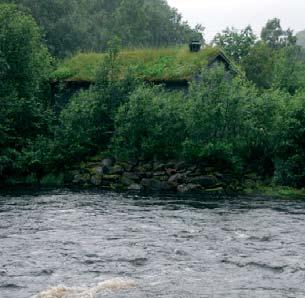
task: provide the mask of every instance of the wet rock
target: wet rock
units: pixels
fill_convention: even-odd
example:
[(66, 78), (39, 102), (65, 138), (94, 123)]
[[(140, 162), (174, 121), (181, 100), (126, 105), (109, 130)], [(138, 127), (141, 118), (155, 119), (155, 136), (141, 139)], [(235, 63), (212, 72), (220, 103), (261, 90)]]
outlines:
[(128, 188), (128, 190), (133, 191), (141, 191), (143, 188), (141, 185), (133, 183), (134, 184), (131, 184)]
[(222, 180), (224, 176), (223, 175), (223, 174), (217, 172), (216, 174), (215, 172), (215, 177), (218, 179)]
[(187, 175), (189, 175), (191, 177), (197, 177), (202, 175), (202, 171), (201, 173), (200, 169), (196, 169), (192, 171), (191, 170), (187, 171)]
[(84, 184), (89, 182), (91, 177), (90, 176), (89, 174), (77, 174), (79, 175), (75, 175), (73, 181), (74, 184)]
[(178, 163), (175, 165), (176, 170), (179, 171), (185, 170), (187, 165), (186, 162), (183, 161)]
[(138, 161), (136, 160), (131, 160), (128, 162), (128, 166), (126, 168), (127, 171), (130, 172), (134, 170), (138, 165)]
[(166, 176), (167, 172), (166, 174), (166, 171), (157, 171), (153, 173), (153, 176), (156, 177), (162, 176)]
[(129, 180), (136, 181), (140, 181), (140, 179), (139, 175), (138, 175), (134, 173), (129, 172), (125, 172), (123, 175), (123, 177)]
[(130, 185), (134, 184), (134, 181), (130, 179), (128, 179), (128, 178), (123, 176), (121, 179), (121, 183), (126, 186), (130, 186)]
[(153, 167), (152, 163), (143, 163), (139, 165), (136, 170), (139, 172), (144, 173), (144, 172), (148, 172), (152, 171)]
[(163, 171), (166, 169), (166, 165), (163, 163), (161, 163), (155, 162), (153, 166), (153, 170), (154, 172)]
[(219, 194), (223, 193), (224, 189), (222, 186), (218, 186), (218, 187), (207, 189), (204, 190), (205, 192), (210, 193), (216, 194), (220, 193)]
[(124, 168), (118, 165), (116, 165), (109, 170), (109, 174), (114, 175), (122, 175), (124, 171)]
[(191, 165), (193, 166), (188, 167), (188, 171), (195, 172), (197, 170), (197, 166), (195, 165)]
[(159, 191), (168, 191), (173, 190), (176, 188), (175, 185), (172, 184), (164, 181), (160, 181), (156, 179), (143, 179), (141, 182), (141, 184), (144, 188), (148, 190)]
[(181, 184), (182, 183), (185, 181), (186, 177), (185, 175), (179, 173), (177, 174), (176, 174), (170, 177), (168, 181), (168, 182), (173, 183)]
[(161, 181), (166, 182), (168, 181), (168, 176), (167, 175), (165, 176), (160, 176), (156, 177), (157, 179)]
[(144, 178), (153, 178), (153, 172), (146, 172), (145, 171), (143, 179)]
[(106, 166), (99, 166), (97, 167), (93, 168), (89, 171), (94, 175), (98, 175), (109, 174), (109, 168)]
[(100, 175), (95, 175), (91, 177), (91, 183), (96, 186), (100, 186), (102, 183), (102, 176)]
[(197, 184), (181, 184), (183, 185), (179, 185), (177, 189), (178, 191), (179, 192), (184, 193), (197, 192), (202, 190), (202, 189), (201, 185)]
[(109, 168), (113, 166), (115, 162), (114, 159), (110, 158), (105, 158), (107, 159), (103, 159), (102, 162), (102, 166), (105, 166)]
[(166, 169), (166, 174), (169, 176), (171, 176), (177, 173), (177, 170), (174, 168), (170, 168)]
[(119, 175), (103, 175), (103, 181), (112, 182), (118, 182), (120, 180), (121, 176)]
[(169, 162), (165, 164), (165, 169), (175, 168), (175, 163), (173, 162)]
[(197, 177), (190, 179), (190, 183), (193, 184), (201, 185), (202, 187), (206, 187), (208, 188), (216, 186), (218, 184), (218, 180), (213, 176), (200, 176), (198, 177)]

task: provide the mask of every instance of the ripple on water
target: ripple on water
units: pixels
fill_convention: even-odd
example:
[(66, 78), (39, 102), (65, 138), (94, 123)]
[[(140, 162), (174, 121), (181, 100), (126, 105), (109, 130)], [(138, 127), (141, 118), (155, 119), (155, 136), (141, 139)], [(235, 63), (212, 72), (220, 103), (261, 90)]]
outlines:
[[(304, 239), (305, 223), (305, 201), (255, 198), (218, 198), (189, 195), (129, 195), (104, 192), (80, 192), (59, 191), (5, 197), (0, 195), (0, 298), (26, 298), (35, 296), (40, 298), (97, 297), (149, 298), (246, 297), (305, 297), (304, 271), (305, 249)], [(108, 279), (114, 276), (126, 279)]]

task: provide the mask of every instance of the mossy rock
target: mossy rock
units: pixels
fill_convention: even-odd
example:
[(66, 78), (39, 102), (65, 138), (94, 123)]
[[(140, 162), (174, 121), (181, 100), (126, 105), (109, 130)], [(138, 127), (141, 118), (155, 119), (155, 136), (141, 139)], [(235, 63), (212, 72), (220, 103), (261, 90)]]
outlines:
[(103, 175), (103, 181), (111, 181), (116, 182), (120, 180), (121, 176), (119, 175)]

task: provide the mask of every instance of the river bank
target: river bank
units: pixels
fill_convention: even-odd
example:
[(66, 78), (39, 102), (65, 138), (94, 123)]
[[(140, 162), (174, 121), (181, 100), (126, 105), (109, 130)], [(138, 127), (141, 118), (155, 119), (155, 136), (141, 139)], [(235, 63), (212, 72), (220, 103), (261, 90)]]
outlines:
[(64, 187), (80, 189), (95, 189), (115, 191), (144, 192), (162, 192), (185, 193), (208, 193), (238, 195), (258, 195), (288, 198), (305, 198), (305, 190), (282, 186), (264, 183), (259, 177), (252, 173), (244, 175), (237, 175), (227, 170), (220, 171), (203, 163), (196, 164), (183, 161), (159, 162), (161, 161), (133, 161), (125, 162), (117, 161), (113, 158), (93, 158), (88, 161), (82, 163), (63, 174), (51, 174), (44, 177), (38, 182), (34, 176), (18, 179), (10, 179), (2, 188), (8, 189), (21, 188), (59, 188)]

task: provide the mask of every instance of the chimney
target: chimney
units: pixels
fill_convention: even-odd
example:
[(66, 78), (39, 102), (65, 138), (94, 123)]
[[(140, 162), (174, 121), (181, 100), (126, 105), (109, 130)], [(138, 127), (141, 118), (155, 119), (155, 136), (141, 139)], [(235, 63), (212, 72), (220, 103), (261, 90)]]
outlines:
[(201, 43), (199, 40), (192, 40), (189, 44), (190, 52), (199, 52), (201, 49), (202, 44)]

